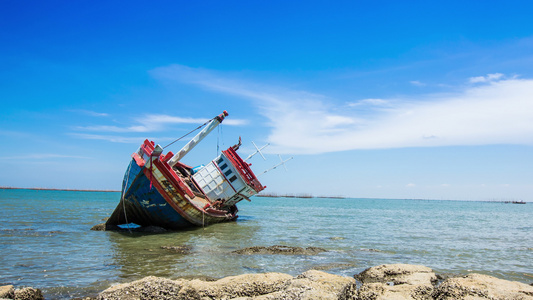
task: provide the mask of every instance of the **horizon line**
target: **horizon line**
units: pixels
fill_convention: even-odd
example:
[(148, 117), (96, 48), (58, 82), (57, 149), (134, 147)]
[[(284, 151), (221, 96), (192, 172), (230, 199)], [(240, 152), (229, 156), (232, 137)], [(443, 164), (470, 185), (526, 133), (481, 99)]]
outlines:
[[(518, 203), (523, 202), (527, 203), (533, 201), (528, 201), (520, 199), (499, 199), (479, 200), (457, 199), (447, 199), (425, 198), (390, 198), (368, 197), (363, 197), (333, 196), (315, 196), (307, 193), (293, 194), (295, 193), (283, 194), (267, 193), (263, 195), (259, 194), (254, 197), (265, 198), (278, 198), (282, 197), (291, 198), (313, 198), (336, 199), (359, 199), (392, 200), (407, 200), (430, 201), (454, 201), (477, 202), (509, 203), (518, 202)], [(61, 191), (71, 191), (94, 192), (122, 192), (118, 190), (81, 189), (57, 188), (24, 187), (18, 187), (0, 186), (0, 191), (1, 189), (26, 190), (38, 190)]]

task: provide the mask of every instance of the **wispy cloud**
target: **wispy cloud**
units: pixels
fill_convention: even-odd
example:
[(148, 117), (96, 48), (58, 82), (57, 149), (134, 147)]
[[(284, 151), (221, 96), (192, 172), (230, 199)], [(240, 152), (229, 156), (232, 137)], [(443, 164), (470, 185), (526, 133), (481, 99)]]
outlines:
[(410, 81), (411, 84), (415, 86), (426, 86), (426, 84), (422, 82), (417, 80), (412, 80), (414, 81)]
[(108, 132), (123, 133), (130, 132), (137, 133), (154, 132), (164, 130), (165, 126), (171, 124), (200, 124), (205, 123), (208, 119), (185, 118), (166, 115), (146, 115), (136, 119), (133, 125), (121, 127), (120, 126), (112, 125), (83, 126), (76, 127), (77, 130), (100, 132)]
[(11, 138), (31, 138), (35, 137), (30, 133), (28, 132), (18, 131), (8, 130), (4, 130), (0, 129), (0, 136), (3, 136)]
[[(78, 131), (106, 133), (143, 133), (160, 132), (168, 129), (168, 125), (179, 124), (189, 124), (200, 125), (205, 123), (211, 119), (182, 117), (159, 114), (150, 114), (141, 117), (134, 120), (134, 124), (127, 126), (106, 125), (86, 126), (78, 126), (73, 129)], [(107, 140), (113, 142), (124, 142), (129, 143), (131, 138), (127, 137), (111, 136), (107, 136), (95, 134), (76, 134), (77, 137), (88, 139), (96, 139)], [(248, 120), (236, 119), (226, 119), (223, 123), (224, 125), (235, 126), (240, 126), (248, 124)]]
[(390, 100), (378, 99), (370, 98), (372, 99), (365, 99), (354, 102), (348, 104), (348, 106), (352, 107), (363, 106), (369, 106), (386, 107), (391, 106), (391, 102)]
[(46, 160), (59, 158), (64, 159), (91, 159), (91, 157), (77, 156), (70, 155), (54, 154), (38, 153), (36, 154), (30, 154), (15, 156), (8, 156), (0, 157), (0, 160), (23, 160), (27, 161), (32, 160)]
[(481, 76), (473, 77), (469, 78), (470, 83), (482, 83), (496, 81), (500, 80), (504, 75), (505, 74), (498, 73), (494, 73), (492, 74), (488, 74), (485, 76)]
[(69, 111), (78, 113), (90, 116), (97, 117), (108, 117), (109, 115), (108, 113), (104, 113), (87, 110), (79, 109), (71, 109), (73, 110), (69, 110)]
[[(227, 79), (220, 74), (181, 66), (171, 66), (153, 71), (159, 76), (190, 83), (221, 92), (238, 96), (255, 101), (260, 112), (267, 118), (272, 129), (268, 138), (272, 146), (271, 151), (286, 153), (321, 153), (347, 150), (412, 147), (427, 147), (461, 145), (512, 144), (533, 144), (533, 80), (512, 78), (505, 80), (503, 74), (497, 73), (480, 76), (484, 80), (471, 78), (470, 82), (483, 84), (467, 87), (462, 92), (451, 95), (427, 95), (423, 97), (396, 99), (366, 99), (340, 107), (333, 105), (326, 96), (302, 91), (295, 91), (232, 79)], [(375, 110), (369, 111), (368, 106), (374, 106)], [(387, 109), (383, 109), (383, 105), (388, 105)]]
[[(77, 138), (93, 140), (102, 140), (115, 143), (120, 143), (137, 144), (141, 143), (144, 139), (150, 139), (155, 140), (154, 138), (146, 137), (128, 137), (112, 135), (91, 134), (77, 133), (69, 133), (69, 135)], [(160, 138), (159, 138), (156, 140), (165, 140)]]

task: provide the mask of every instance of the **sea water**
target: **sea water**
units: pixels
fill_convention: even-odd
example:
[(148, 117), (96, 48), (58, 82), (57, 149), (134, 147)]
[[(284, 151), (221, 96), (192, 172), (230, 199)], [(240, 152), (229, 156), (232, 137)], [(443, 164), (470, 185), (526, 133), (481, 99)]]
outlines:
[[(216, 278), (247, 273), (279, 272), (297, 275), (309, 269), (318, 269), (345, 276), (352, 276), (371, 266), (394, 263), (420, 264), (432, 268), (438, 273), (466, 274), (472, 272), (482, 273), (505, 279), (533, 283), (533, 203), (524, 204), (430, 200), (350, 199), (314, 198), (279, 198), (253, 197), (251, 203), (241, 201), (238, 221), (177, 232), (151, 234), (91, 231), (92, 226), (104, 222), (119, 202), (120, 192), (96, 192), (0, 189), (0, 285), (29, 286), (42, 289), (47, 299), (65, 299), (94, 295), (114, 284), (131, 281), (151, 275), (171, 278), (186, 277), (203, 277)], [(299, 247), (321, 247), (328, 251), (315, 255), (244, 255), (231, 252), (247, 247), (281, 245)], [(191, 248), (190, 253), (184, 254), (161, 248), (164, 246), (187, 246)]]

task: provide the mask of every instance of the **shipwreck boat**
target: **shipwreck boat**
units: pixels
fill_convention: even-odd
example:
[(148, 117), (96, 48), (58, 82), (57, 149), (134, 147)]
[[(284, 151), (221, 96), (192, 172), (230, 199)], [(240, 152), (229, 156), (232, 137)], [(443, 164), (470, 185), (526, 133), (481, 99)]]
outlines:
[(181, 159), (215, 128), (221, 123), (228, 114), (224, 112), (213, 119), (190, 141), (176, 154), (169, 152), (163, 155), (163, 148), (152, 141), (146, 140), (133, 155), (123, 179), (121, 198), (119, 203), (106, 223), (106, 227), (110, 225), (136, 224), (142, 226), (156, 226), (176, 230), (196, 226), (203, 226), (237, 219), (237, 203), (243, 200), (247, 200), (265, 188), (259, 181), (247, 162), (240, 157), (237, 153), (240, 143), (222, 151), (219, 156), (204, 166), (193, 168), (181, 162)]

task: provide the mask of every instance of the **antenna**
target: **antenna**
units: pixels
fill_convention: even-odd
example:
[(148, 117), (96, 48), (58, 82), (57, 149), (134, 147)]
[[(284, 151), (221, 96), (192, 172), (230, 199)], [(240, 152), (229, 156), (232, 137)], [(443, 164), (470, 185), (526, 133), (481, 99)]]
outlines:
[(286, 172), (287, 171), (288, 171), (285, 165), (285, 162), (293, 158), (293, 157), (290, 158), (285, 161), (282, 160), (284, 159), (282, 159), (280, 154), (278, 154), (278, 156), (280, 160), (281, 163), (279, 164), (283, 165), (283, 166)]
[(279, 157), (281, 162), (278, 164), (274, 166), (260, 174), (261, 175), (266, 173), (272, 170), (277, 168), (278, 166), (283, 165), (286, 171), (287, 171), (287, 169), (285, 165), (285, 163), (292, 159), (293, 159), (293, 157), (287, 158), (289, 159), (284, 160), (280, 157), (282, 156), (278, 154)]
[(252, 143), (256, 149), (257, 150), (245, 159), (243, 160), (246, 161), (258, 153), (259, 153), (264, 160), (266, 160), (266, 159), (263, 155), (261, 151), (262, 150), (270, 144), (268, 143), (262, 147), (260, 148), (259, 149), (253, 141), (252, 142)]

